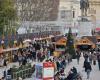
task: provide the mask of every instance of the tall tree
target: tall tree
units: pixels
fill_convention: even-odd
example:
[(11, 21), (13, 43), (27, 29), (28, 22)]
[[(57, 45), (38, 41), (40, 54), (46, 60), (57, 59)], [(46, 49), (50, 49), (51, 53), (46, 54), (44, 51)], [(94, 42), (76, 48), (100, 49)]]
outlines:
[(67, 35), (67, 49), (68, 53), (73, 57), (71, 58), (75, 58), (75, 52), (74, 45), (74, 41), (71, 28), (69, 28), (69, 31)]
[[(14, 7), (14, 2), (13, 1), (15, 0), (0, 0), (0, 36), (3, 35), (4, 31), (6, 32), (5, 28), (6, 29), (8, 29), (8, 25), (10, 27), (10, 23), (13, 19), (14, 21), (16, 17), (16, 11)], [(9, 29), (10, 29), (11, 28), (9, 28)]]

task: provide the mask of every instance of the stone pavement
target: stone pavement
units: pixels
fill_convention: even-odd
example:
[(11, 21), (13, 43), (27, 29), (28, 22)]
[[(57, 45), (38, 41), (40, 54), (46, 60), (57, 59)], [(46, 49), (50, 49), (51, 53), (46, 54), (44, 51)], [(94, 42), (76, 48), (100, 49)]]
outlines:
[[(87, 80), (86, 78), (86, 74), (83, 67), (84, 58), (82, 56), (80, 59), (79, 65), (77, 64), (77, 60), (75, 59), (74, 58), (70, 64), (66, 66), (65, 73), (67, 77), (68, 73), (73, 66), (77, 68), (78, 72), (80, 72), (81, 75), (83, 80)], [(90, 75), (90, 79), (87, 79), (90, 80), (100, 80), (100, 72), (98, 68), (98, 63), (94, 66), (93, 64), (92, 67), (92, 71)], [(9, 64), (8, 64), (7, 68), (5, 67), (0, 67), (0, 79), (3, 75), (3, 71), (6, 69), (8, 69), (14, 65), (18, 66), (18, 63), (11, 63)], [(30, 79), (24, 79), (27, 80), (33, 80), (33, 78), (28, 78)], [(37, 62), (32, 62), (32, 64), (35, 64)], [(44, 61), (45, 61), (45, 60), (44, 59)]]
[[(79, 64), (77, 64), (77, 60), (75, 59), (71, 60), (73, 61), (67, 65), (65, 71), (66, 77), (68, 74), (68, 73), (73, 66), (77, 68), (78, 71), (82, 77), (82, 80), (88, 80), (87, 79), (87, 77), (85, 71), (83, 67), (84, 59), (85, 58), (81, 57), (80, 60)], [(88, 79), (89, 80), (100, 80), (100, 72), (98, 68), (98, 63), (94, 66), (93, 64), (92, 66), (92, 70), (90, 75), (90, 79)], [(24, 79), (27, 80), (33, 80), (33, 78), (28, 78), (30, 79)]]
[[(78, 72), (80, 72), (81, 76), (82, 76), (82, 80), (87, 80), (86, 78), (87, 78), (85, 71), (83, 67), (84, 59), (83, 57), (80, 58), (80, 62), (78, 66), (77, 61), (75, 58), (72, 62), (71, 64), (70, 62), (69, 66), (68, 64), (65, 70), (65, 73), (67, 76), (69, 71), (73, 66), (77, 68)], [(90, 75), (90, 79), (87, 79), (90, 80), (100, 80), (100, 72), (98, 67), (98, 63), (94, 66), (93, 64), (92, 66), (92, 70)]]

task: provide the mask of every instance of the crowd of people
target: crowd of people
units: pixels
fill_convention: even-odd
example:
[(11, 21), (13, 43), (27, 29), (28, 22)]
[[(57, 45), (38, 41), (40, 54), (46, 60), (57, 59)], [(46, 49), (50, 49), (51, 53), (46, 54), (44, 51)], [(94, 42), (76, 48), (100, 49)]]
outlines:
[[(37, 41), (39, 40), (35, 41), (34, 43), (30, 42), (32, 43), (28, 43), (31, 45), (29, 47), (23, 48), (19, 48), (18, 50), (12, 51), (13, 56), (12, 54), (13, 57), (12, 58), (12, 62), (19, 62), (19, 65), (24, 65), (31, 60), (33, 61), (37, 61), (35, 60), (42, 62), (45, 57), (47, 57), (47, 55), (49, 52), (52, 53), (54, 50), (51, 44), (49, 47), (46, 42), (47, 41)], [(0, 63), (4, 65), (0, 65), (3, 66), (7, 66), (7, 61), (6, 57), (2, 54), (0, 54)], [(51, 55), (53, 54), (49, 54)]]
[(98, 68), (100, 71), (100, 50), (98, 49), (90, 49), (90, 50), (79, 52), (81, 51), (76, 51), (76, 56), (77, 62), (79, 65), (80, 58), (82, 54), (81, 53), (83, 52), (84, 61), (83, 65), (83, 69), (84, 68), (87, 75), (87, 79), (91, 78), (90, 77), (90, 74), (92, 70), (92, 65), (96, 66), (94, 65), (98, 64)]
[(86, 74), (87, 72), (87, 78), (88, 80), (90, 76), (90, 72), (92, 71), (92, 65), (94, 65), (98, 64), (98, 68), (100, 71), (100, 52), (98, 51), (87, 51), (89, 52), (85, 52), (83, 53), (84, 59), (84, 66), (83, 66), (85, 69)]
[(57, 73), (55, 75), (55, 80), (82, 80), (82, 78), (79, 73), (78, 73), (76, 68), (73, 66), (69, 71), (68, 75), (64, 74), (66, 73), (65, 70), (68, 65), (72, 62), (72, 58), (71, 57), (68, 53), (64, 55), (55, 60), (54, 62), (56, 62), (57, 68)]
[[(67, 76), (65, 74), (65, 69), (70, 62), (72, 62), (72, 58), (71, 55), (67, 54), (69, 53), (63, 52), (59, 57), (55, 57), (53, 54), (54, 50), (55, 52), (54, 45), (50, 44), (48, 45), (46, 41), (35, 41), (34, 43), (30, 43), (29, 42), (30, 46), (25, 48), (20, 48), (20, 49), (15, 52), (17, 53), (13, 53), (13, 61), (14, 63), (17, 62), (19, 63), (19, 66), (24, 65), (26, 65), (28, 63), (35, 62), (33, 61), (39, 62), (43, 62), (44, 59), (46, 59), (46, 61), (50, 61), (55, 63), (56, 65), (55, 74), (54, 78), (56, 79), (54, 80), (74, 80), (76, 78), (77, 78), (76, 80), (82, 80), (82, 79), (78, 72), (77, 73), (77, 69), (75, 67), (71, 68)], [(90, 50), (86, 51), (83, 51), (84, 62), (83, 64), (83, 68), (85, 68), (85, 72), (87, 73), (87, 78), (88, 80), (90, 76), (90, 72), (92, 71), (92, 65), (96, 65), (98, 62), (98, 68), (100, 71), (100, 51), (94, 51), (96, 50), (91, 51)], [(81, 54), (82, 52), (80, 51), (76, 51), (76, 57), (78, 65), (79, 65), (81, 55), (83, 54)], [(3, 59), (3, 66), (7, 66), (7, 60), (1, 56), (0, 59), (0, 63)], [(53, 59), (49, 59), (50, 56), (53, 56)]]
[[(12, 60), (13, 63), (18, 63), (18, 66), (26, 65), (28, 63), (41, 62), (45, 59), (46, 59), (50, 56), (54, 54), (52, 54), (54, 50), (53, 47), (53, 45), (49, 45), (49, 47), (46, 41), (37, 41), (39, 40), (32, 42), (29, 43), (29, 47), (21, 48), (17, 49), (19, 50), (13, 51), (12, 55), (13, 53), (12, 57), (13, 55)], [(0, 57), (0, 61), (3, 65), (0, 67), (7, 67), (8, 65), (7, 61), (8, 63), (8, 61), (4, 55), (1, 55)], [(5, 71), (4, 70), (4, 75), (5, 75)], [(6, 76), (3, 77), (7, 78), (6, 77)]]
[[(84, 58), (83, 68), (87, 75), (87, 79), (89, 79), (90, 78), (90, 74), (92, 70), (93, 64), (95, 66), (98, 65), (98, 70), (100, 70), (100, 51), (97, 50), (87, 50), (87, 51), (76, 51), (76, 59), (77, 59), (77, 63), (79, 65), (80, 62), (80, 57), (82, 57), (82, 53), (83, 53), (83, 58)], [(70, 69), (70, 70), (67, 76), (64, 75), (64, 77), (63, 78), (60, 77), (62, 76), (62, 72), (64, 72), (64, 70), (65, 68), (64, 67), (60, 67), (60, 64), (63, 66), (63, 64), (61, 64), (61, 63), (63, 63), (63, 61), (62, 62), (59, 59), (57, 63), (58, 66), (57, 66), (58, 69), (57, 70), (59, 70), (59, 68), (60, 68), (60, 71), (57, 72), (56, 76), (57, 76), (55, 80), (82, 80), (82, 76), (80, 75), (80, 73), (77, 72), (77, 68), (74, 67)], [(64, 65), (67, 65), (68, 64), (68, 60), (70, 62), (73, 60), (69, 59), (68, 58), (66, 59), (66, 56), (64, 54), (65, 58), (62, 59), (65, 59), (65, 64)], [(60, 64), (58, 62), (60, 62)], [(60, 76), (59, 78), (58, 76)], [(68, 57), (68, 54), (67, 57)], [(63, 56), (62, 57), (63, 57)], [(70, 61), (69, 60), (70, 60)], [(67, 66), (66, 67), (67, 67)]]

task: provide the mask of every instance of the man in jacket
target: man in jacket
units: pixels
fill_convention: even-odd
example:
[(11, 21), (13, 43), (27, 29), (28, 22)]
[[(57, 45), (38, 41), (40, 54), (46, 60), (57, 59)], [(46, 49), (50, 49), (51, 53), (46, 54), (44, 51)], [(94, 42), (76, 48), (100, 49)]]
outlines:
[(97, 57), (98, 65), (100, 71), (100, 54), (98, 54)]

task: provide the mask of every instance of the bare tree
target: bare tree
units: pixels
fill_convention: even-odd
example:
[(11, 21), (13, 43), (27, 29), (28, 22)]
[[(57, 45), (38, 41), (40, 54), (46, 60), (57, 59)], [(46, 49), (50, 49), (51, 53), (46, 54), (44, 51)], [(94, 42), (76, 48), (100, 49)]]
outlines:
[(29, 21), (55, 21), (57, 19), (58, 15), (59, 1), (60, 0), (14, 0), (16, 1), (15, 4), (16, 2), (16, 7), (18, 11), (18, 14), (20, 18), (20, 20)]

